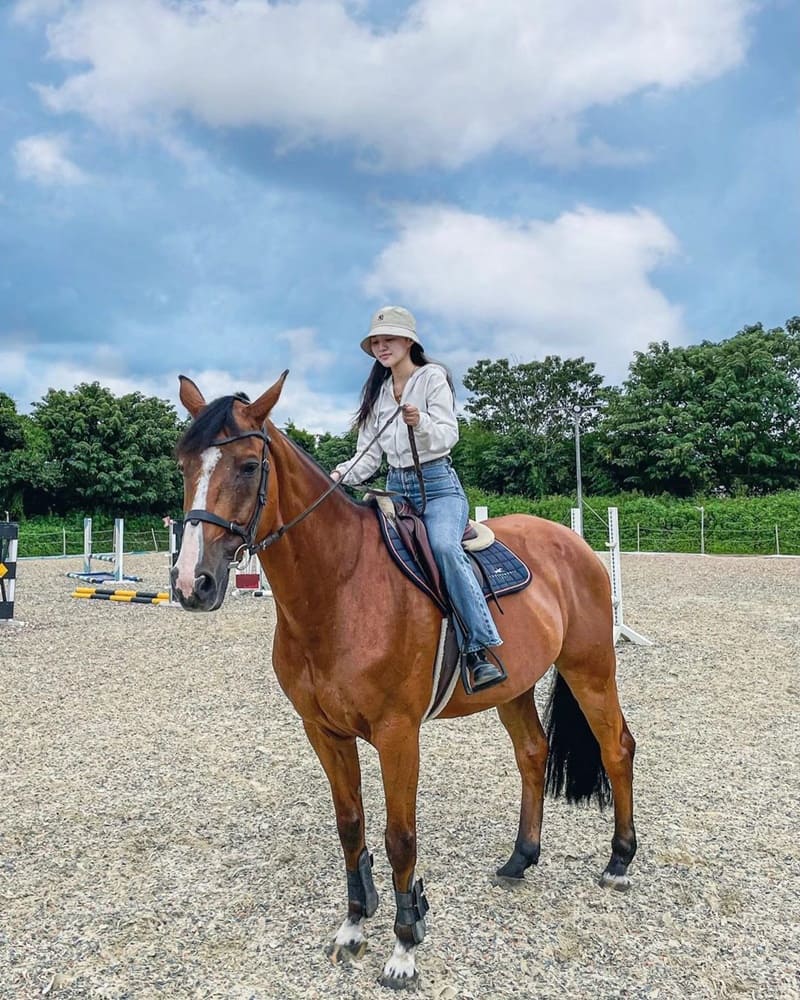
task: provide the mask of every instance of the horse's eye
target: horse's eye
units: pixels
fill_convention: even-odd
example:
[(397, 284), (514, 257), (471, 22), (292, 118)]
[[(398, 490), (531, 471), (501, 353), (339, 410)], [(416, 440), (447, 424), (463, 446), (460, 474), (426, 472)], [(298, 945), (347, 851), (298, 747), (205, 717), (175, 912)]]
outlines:
[(248, 461), (243, 464), (241, 468), (242, 475), (250, 477), (255, 475), (259, 468), (259, 463), (256, 461)]

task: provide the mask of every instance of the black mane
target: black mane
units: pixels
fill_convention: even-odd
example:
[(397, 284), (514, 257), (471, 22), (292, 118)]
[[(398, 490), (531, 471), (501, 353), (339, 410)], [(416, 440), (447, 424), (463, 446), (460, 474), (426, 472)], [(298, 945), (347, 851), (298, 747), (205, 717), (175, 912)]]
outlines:
[(208, 404), (191, 424), (180, 438), (176, 447), (176, 454), (202, 451), (211, 446), (222, 434), (225, 429), (234, 434), (243, 430), (234, 418), (233, 407), (235, 401), (250, 403), (249, 399), (243, 392), (232, 395), (221, 397)]

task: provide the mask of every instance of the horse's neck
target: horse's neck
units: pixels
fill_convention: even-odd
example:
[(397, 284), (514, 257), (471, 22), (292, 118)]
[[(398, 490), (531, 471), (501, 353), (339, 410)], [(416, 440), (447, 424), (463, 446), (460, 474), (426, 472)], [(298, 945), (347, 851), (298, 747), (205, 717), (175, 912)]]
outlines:
[[(307, 601), (314, 591), (329, 592), (332, 584), (350, 575), (357, 560), (362, 535), (368, 512), (354, 504), (336, 489), (314, 510), (293, 526), (276, 542), (261, 554), (261, 560), (275, 595), (285, 594), (288, 599), (302, 592), (303, 600)], [(311, 461), (304, 458), (281, 435), (273, 437), (271, 476), (275, 476), (277, 491), (277, 528), (288, 524), (314, 504), (331, 485), (330, 481)]]

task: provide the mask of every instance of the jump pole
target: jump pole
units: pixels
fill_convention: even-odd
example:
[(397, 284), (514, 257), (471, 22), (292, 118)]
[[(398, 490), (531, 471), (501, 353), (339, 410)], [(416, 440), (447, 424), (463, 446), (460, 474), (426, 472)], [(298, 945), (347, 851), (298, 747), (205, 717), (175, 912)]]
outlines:
[(13, 620), (15, 593), (16, 570), (18, 547), (18, 522), (0, 522), (0, 624)]
[(183, 538), (184, 524), (183, 520), (175, 520), (169, 519), (169, 600), (170, 604), (179, 604), (175, 591), (171, 571), (177, 561)]
[(618, 515), (618, 508), (611, 506), (608, 510), (608, 546), (610, 553), (612, 596), (614, 619), (614, 637), (615, 645), (621, 637), (637, 645), (653, 645), (652, 641), (637, 632), (625, 624), (623, 617), (621, 566), (619, 538)]
[(92, 517), (84, 517), (84, 565), (81, 573), (67, 573), (67, 577), (88, 578), (101, 571), (92, 570), (92, 559), (113, 564), (113, 570), (109, 575), (115, 583), (121, 583), (127, 580), (134, 580), (138, 578), (124, 576), (123, 562), (124, 556), (124, 518), (115, 518), (113, 532), (113, 553), (92, 553)]
[[(621, 563), (620, 554), (618, 516), (618, 508), (611, 506), (608, 510), (608, 537), (607, 546), (610, 557), (609, 573), (612, 593), (613, 622), (614, 626), (613, 632), (615, 646), (622, 638), (638, 645), (653, 645), (652, 641), (639, 633), (624, 623), (623, 612)], [(577, 533), (582, 535), (580, 510), (576, 508), (571, 508), (571, 527)]]

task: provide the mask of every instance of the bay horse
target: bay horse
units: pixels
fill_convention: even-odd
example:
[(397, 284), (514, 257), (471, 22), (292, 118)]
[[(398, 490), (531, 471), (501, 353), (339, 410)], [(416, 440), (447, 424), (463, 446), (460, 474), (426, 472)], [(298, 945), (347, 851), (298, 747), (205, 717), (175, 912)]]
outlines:
[[(278, 681), (294, 707), (330, 784), (347, 877), (348, 911), (327, 951), (334, 962), (361, 955), (366, 947), (364, 923), (379, 903), (367, 846), (357, 739), (371, 743), (379, 757), (386, 807), (385, 851), (392, 869), (396, 908), (394, 947), (379, 982), (395, 989), (414, 985), (417, 978), (415, 951), (424, 936), (427, 903), (421, 879), (414, 880), (417, 851), (416, 822), (420, 726), (432, 696), (433, 666), (443, 617), (431, 599), (391, 564), (373, 508), (350, 499), (310, 457), (278, 430), (270, 418), (288, 372), (284, 374), (253, 403), (238, 394), (207, 403), (195, 383), (180, 375), (180, 398), (193, 420), (175, 450), (184, 477), (184, 536), (172, 577), (176, 593), (185, 610), (211, 612), (222, 606), (231, 566), (245, 553), (257, 551), (274, 597), (277, 619), (273, 645), (273, 665)], [(582, 538), (562, 525), (527, 515), (510, 515), (489, 521), (497, 537), (523, 559), (534, 577), (528, 588), (503, 598), (504, 615), (496, 617), (504, 642), (500, 652), (509, 678), (502, 684), (469, 696), (459, 684), (439, 717), (453, 718), (495, 708), (512, 741), (522, 784), (520, 819), (513, 852), (496, 873), (500, 881), (515, 882), (539, 859), (544, 790), (574, 802), (596, 799), (603, 806), (613, 795), (614, 821), (611, 858), (599, 881), (605, 886), (623, 889), (629, 885), (627, 869), (635, 854), (632, 778), (635, 744), (618, 703), (610, 585), (606, 568)], [(545, 734), (534, 700), (534, 685), (554, 663), (556, 670)]]

